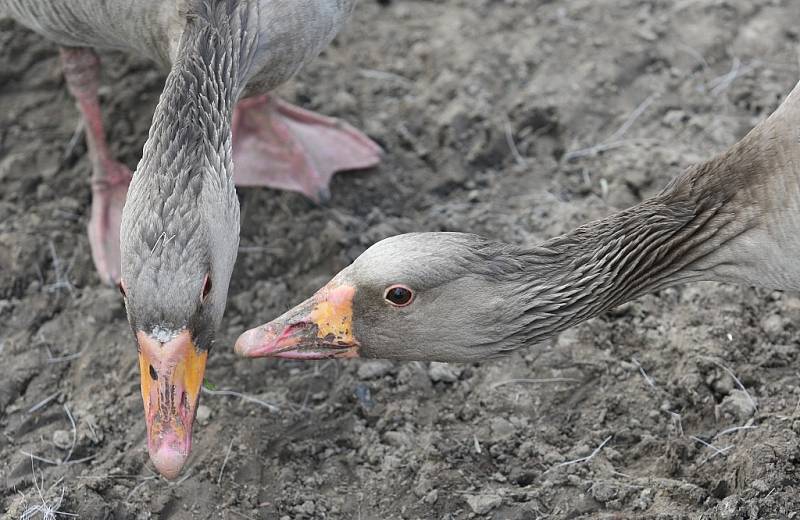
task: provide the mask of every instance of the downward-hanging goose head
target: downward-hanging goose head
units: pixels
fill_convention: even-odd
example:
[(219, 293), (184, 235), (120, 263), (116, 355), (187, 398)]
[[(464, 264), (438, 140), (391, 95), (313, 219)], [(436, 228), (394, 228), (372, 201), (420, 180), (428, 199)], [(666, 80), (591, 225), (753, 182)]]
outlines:
[(146, 145), (129, 190), (123, 214), (121, 230), (122, 277), (120, 288), (125, 298), (128, 317), (137, 341), (142, 393), (147, 424), (149, 453), (156, 467), (166, 478), (175, 478), (190, 454), (193, 425), (207, 357), (222, 317), (239, 238), (239, 207), (232, 179), (230, 119), (239, 88), (237, 81), (245, 54), (236, 38), (244, 21), (240, 13), (229, 12), (234, 2), (201, 2), (201, 10), (189, 16), (178, 53), (157, 108)]
[(375, 244), (313, 296), (271, 323), (244, 333), (236, 343), (236, 352), (249, 357), (267, 356), (300, 359), (316, 359), (336, 357), (373, 357), (404, 360), (465, 361), (490, 357), (520, 345), (515, 333), (522, 330), (524, 305), (516, 285), (522, 273), (522, 263), (515, 258), (515, 248), (470, 234), (450, 233), (419, 233), (395, 236)]

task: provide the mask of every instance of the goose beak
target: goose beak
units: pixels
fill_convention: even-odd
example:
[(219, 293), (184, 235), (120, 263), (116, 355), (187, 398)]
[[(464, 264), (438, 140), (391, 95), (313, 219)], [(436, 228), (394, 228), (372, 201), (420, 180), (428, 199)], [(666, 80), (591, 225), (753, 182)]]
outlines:
[(304, 360), (359, 357), (359, 343), (354, 337), (352, 324), (354, 287), (346, 284), (341, 284), (334, 281), (322, 288), (312, 297), (268, 324), (246, 331), (237, 340), (235, 350), (239, 355), (250, 358), (263, 357), (273, 357)]
[(189, 331), (185, 330), (166, 342), (162, 342), (141, 331), (137, 333), (141, 387), (147, 426), (149, 456), (159, 472), (167, 479), (176, 479), (191, 452), (192, 430), (200, 390), (206, 365), (207, 351), (198, 351), (192, 341)]

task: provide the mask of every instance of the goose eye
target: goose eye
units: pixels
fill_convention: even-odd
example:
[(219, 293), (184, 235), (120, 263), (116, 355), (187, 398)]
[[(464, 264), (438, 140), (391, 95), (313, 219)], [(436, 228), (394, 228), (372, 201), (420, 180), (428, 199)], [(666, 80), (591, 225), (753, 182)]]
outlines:
[(209, 275), (207, 274), (204, 278), (202, 293), (201, 300), (204, 304), (206, 302), (211, 291), (212, 287), (212, 283)]
[(384, 296), (386, 300), (395, 306), (401, 307), (410, 304), (413, 298), (413, 292), (409, 288), (402, 285), (395, 285), (388, 288)]

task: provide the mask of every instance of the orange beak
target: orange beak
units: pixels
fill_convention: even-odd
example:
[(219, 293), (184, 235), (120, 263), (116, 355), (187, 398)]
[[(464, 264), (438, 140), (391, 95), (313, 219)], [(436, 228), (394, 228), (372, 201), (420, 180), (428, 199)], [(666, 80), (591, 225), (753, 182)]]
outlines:
[(167, 479), (176, 479), (191, 452), (192, 430), (200, 389), (203, 379), (207, 357), (207, 351), (199, 352), (193, 343), (189, 331), (184, 330), (175, 337), (163, 343), (141, 331), (137, 333), (141, 387), (147, 426), (149, 455), (158, 471)]
[(353, 358), (359, 356), (359, 344), (353, 334), (353, 299), (356, 288), (333, 281), (318, 291), (315, 295), (270, 323), (245, 332), (237, 340), (235, 350), (239, 355), (252, 358), (259, 357), (274, 357), (306, 360), (336, 358)]

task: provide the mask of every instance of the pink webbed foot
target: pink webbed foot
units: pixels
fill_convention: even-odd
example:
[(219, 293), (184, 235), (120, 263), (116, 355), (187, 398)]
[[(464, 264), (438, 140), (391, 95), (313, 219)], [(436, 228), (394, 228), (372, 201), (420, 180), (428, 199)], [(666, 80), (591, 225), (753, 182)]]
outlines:
[(128, 167), (114, 160), (109, 160), (98, 166), (105, 171), (103, 178), (92, 181), (92, 203), (91, 214), (88, 226), (88, 234), (93, 261), (100, 277), (106, 283), (114, 284), (119, 283), (121, 276), (120, 231), (121, 218), (128, 188), (132, 176)]
[(300, 192), (316, 202), (323, 202), (329, 198), (328, 184), (333, 174), (338, 171), (362, 169), (372, 167), (379, 163), (382, 153), (381, 148), (364, 134), (343, 121), (314, 113), (295, 106), (270, 95), (264, 95), (241, 100), (238, 104), (233, 119), (233, 146), (234, 180), (238, 186), (263, 186)]

